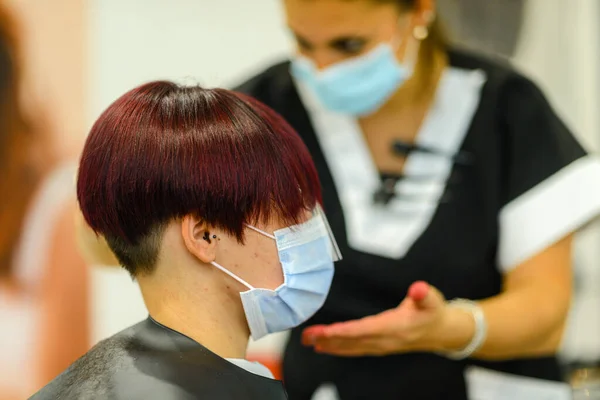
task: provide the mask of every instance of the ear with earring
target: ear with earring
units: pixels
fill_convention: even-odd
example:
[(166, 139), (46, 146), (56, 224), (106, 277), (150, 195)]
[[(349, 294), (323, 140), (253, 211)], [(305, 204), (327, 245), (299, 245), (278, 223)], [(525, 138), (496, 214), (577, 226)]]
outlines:
[[(208, 241), (206, 242), (211, 243), (211, 236), (208, 231), (205, 231), (203, 238), (203, 240)], [(212, 239), (214, 239), (221, 240), (216, 236), (218, 235), (212, 235)]]
[(417, 40), (421, 41), (427, 38), (429, 34), (429, 27), (435, 18), (435, 14), (431, 11), (426, 11), (423, 16), (424, 24), (415, 26), (413, 30), (413, 35)]

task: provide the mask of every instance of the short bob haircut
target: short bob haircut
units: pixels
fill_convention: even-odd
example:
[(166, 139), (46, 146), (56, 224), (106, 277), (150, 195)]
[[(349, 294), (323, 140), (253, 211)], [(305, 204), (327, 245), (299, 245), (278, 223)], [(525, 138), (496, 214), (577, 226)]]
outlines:
[(254, 224), (278, 218), (284, 223), (291, 225), (297, 223), (303, 211), (312, 209), (321, 199), (321, 190), (315, 166), (302, 140), (284, 119), (262, 103), (242, 94), (222, 89), (204, 89), (197, 86), (187, 87), (166, 81), (156, 81), (135, 88), (118, 99), (101, 115), (92, 128), (83, 150), (77, 182), (77, 197), (85, 220), (94, 231), (104, 237), (120, 262), (132, 276), (152, 272), (158, 258), (165, 228), (169, 222), (190, 214), (198, 216), (209, 226), (225, 230), (243, 243), (244, 223)]

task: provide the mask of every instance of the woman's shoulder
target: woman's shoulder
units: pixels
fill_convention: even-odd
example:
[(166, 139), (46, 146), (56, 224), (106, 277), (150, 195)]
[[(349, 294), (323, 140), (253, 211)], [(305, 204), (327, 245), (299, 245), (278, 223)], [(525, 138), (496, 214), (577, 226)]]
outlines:
[(553, 114), (552, 107), (539, 85), (533, 80), (517, 69), (509, 60), (498, 57), (493, 58), (462, 50), (453, 49), (449, 51), (450, 68), (459, 71), (481, 71), (485, 77), (481, 92), (479, 107), (488, 111), (493, 115), (499, 116), (502, 120), (510, 122), (524, 114), (528, 115), (540, 110), (549, 117)]
[(519, 76), (521, 75), (508, 59), (499, 56), (497, 57), (492, 57), (484, 55), (468, 50), (453, 47), (448, 50), (448, 58), (450, 67), (453, 68), (471, 70), (481, 70), (487, 74), (497, 76), (499, 75), (510, 76), (514, 75)]
[(537, 85), (506, 58), (485, 56), (468, 50), (455, 48), (451, 48), (448, 52), (450, 68), (460, 70), (479, 70), (485, 74), (486, 88), (495, 90), (499, 93), (505, 93), (512, 90), (525, 88), (531, 90), (537, 90)]

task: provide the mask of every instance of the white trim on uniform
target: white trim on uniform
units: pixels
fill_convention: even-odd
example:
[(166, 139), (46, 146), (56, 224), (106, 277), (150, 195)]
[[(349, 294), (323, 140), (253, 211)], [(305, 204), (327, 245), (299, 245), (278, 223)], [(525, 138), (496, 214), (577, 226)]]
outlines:
[(503, 272), (507, 272), (572, 232), (577, 230), (600, 213), (600, 158), (593, 156), (585, 156), (573, 162), (504, 206), (500, 213), (500, 235), (498, 255), (498, 264)]
[[(356, 119), (350, 116), (333, 113), (320, 106), (314, 94), (300, 83), (295, 81), (299, 94), (307, 110), (334, 180), (344, 213), (349, 246), (360, 251), (394, 259), (401, 259), (428, 227), (440, 201), (453, 165), (451, 158), (422, 152), (412, 152), (407, 156), (403, 173), (408, 176), (432, 176), (431, 181), (417, 184), (401, 180), (395, 188), (399, 195), (386, 206), (374, 204), (371, 198), (380, 184), (380, 178)], [(441, 79), (434, 103), (415, 140), (417, 145), (434, 149), (445, 154), (454, 155), (459, 151), (480, 101), (481, 89), (487, 79), (482, 71), (449, 68)], [(402, 194), (419, 195), (419, 202), (403, 200)]]

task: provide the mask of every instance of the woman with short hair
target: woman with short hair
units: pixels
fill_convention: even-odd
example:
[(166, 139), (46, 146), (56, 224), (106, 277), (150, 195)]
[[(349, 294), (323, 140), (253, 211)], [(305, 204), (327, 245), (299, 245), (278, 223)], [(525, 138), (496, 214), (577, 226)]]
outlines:
[(155, 399), (286, 399), (284, 388), (264, 366), (244, 360), (250, 334), (255, 339), (299, 325), (312, 315), (324, 302), (333, 276), (333, 262), (341, 257), (320, 206), (320, 187), (314, 165), (301, 139), (282, 118), (264, 105), (244, 95), (225, 90), (183, 86), (164, 81), (147, 83), (121, 96), (96, 120), (84, 148), (78, 174), (78, 199), (85, 222), (106, 241), (123, 267), (138, 281), (150, 318), (101, 342), (33, 398), (38, 399), (70, 398)]

